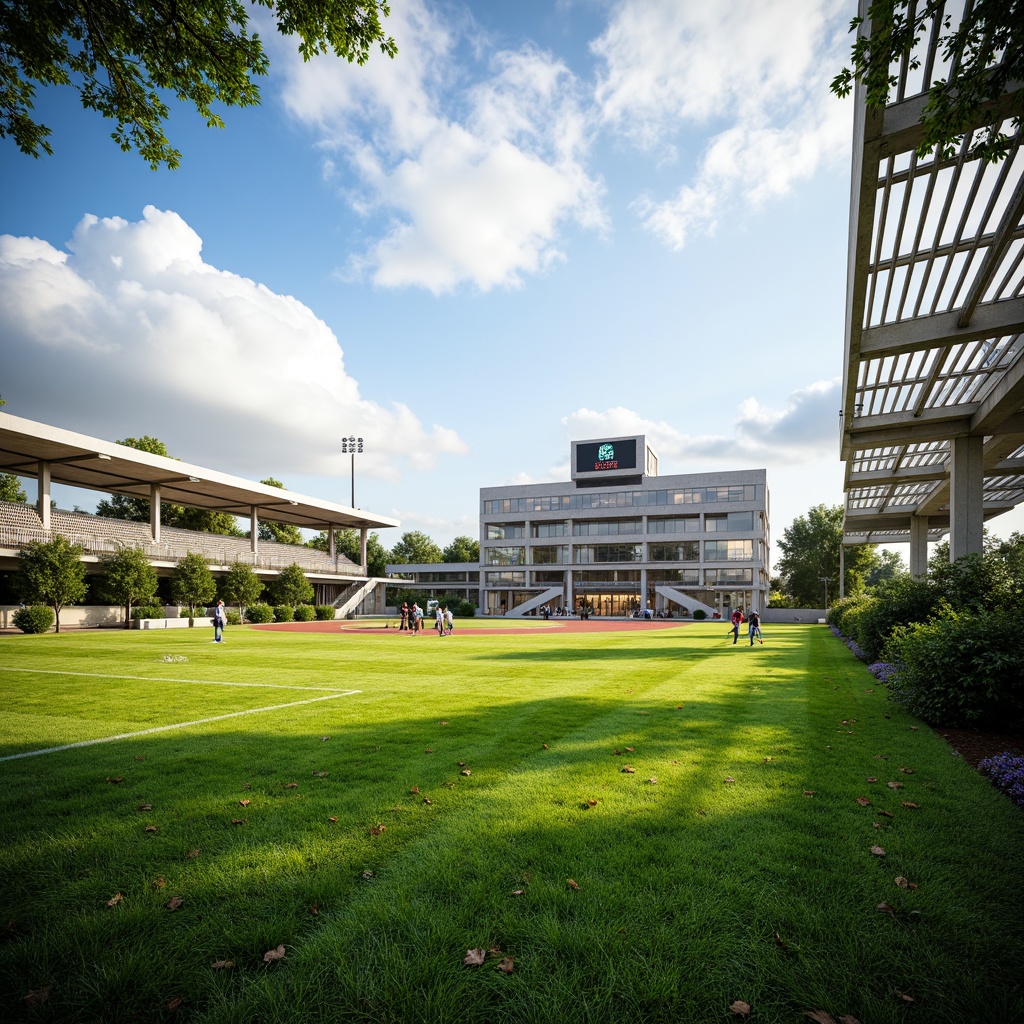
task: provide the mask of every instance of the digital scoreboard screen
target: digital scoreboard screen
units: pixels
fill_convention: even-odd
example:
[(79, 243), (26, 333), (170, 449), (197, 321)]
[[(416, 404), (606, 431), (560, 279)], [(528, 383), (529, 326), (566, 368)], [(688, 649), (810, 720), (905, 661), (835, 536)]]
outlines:
[(581, 443), (576, 446), (576, 473), (585, 473), (628, 470), (635, 470), (637, 466), (637, 442), (635, 438), (623, 440)]

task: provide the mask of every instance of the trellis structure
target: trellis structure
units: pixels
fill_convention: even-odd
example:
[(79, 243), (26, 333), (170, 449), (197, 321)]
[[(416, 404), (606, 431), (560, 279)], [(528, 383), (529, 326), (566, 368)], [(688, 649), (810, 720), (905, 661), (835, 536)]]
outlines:
[[(911, 573), (920, 577), (926, 572), (927, 542), (949, 534), (951, 558), (982, 550), (983, 520), (1013, 509), (1024, 497), (1024, 135), (1008, 120), (1020, 83), (1004, 94), (994, 116), (1006, 118), (1003, 130), (1012, 135), (1011, 151), (1001, 163), (986, 163), (970, 156), (972, 131), (951, 159), (914, 154), (924, 134), (920, 121), (930, 83), (949, 74), (937, 42), (943, 27), (935, 20), (915, 53), (921, 66), (913, 70), (908, 56), (892, 71), (898, 82), (885, 109), (868, 110), (862, 84), (856, 88), (842, 419), (842, 459), (846, 462), (844, 544), (909, 541)], [(861, 0), (862, 31), (870, 32), (866, 0)]]

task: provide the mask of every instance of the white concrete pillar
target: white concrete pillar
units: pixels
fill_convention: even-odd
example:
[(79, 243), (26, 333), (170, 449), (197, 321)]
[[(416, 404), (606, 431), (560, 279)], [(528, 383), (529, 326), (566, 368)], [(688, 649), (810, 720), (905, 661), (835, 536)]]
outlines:
[(363, 575), (368, 575), (368, 560), (367, 555), (368, 529), (364, 526), (360, 532), (360, 557), (361, 571)]
[(150, 516), (151, 536), (154, 543), (160, 543), (161, 519), (161, 487), (157, 484), (152, 484), (150, 488)]
[(51, 527), (51, 467), (50, 462), (41, 460), (38, 465), (37, 486), (37, 510), (43, 530), (49, 531)]
[(256, 506), (251, 506), (250, 511), (251, 526), (250, 533), (250, 545), (254, 560), (258, 552), (258, 528), (259, 524), (258, 515), (258, 510)]
[(841, 541), (839, 556), (839, 599), (845, 598), (845, 546)]
[(911, 516), (910, 525), (910, 540), (909, 563), (911, 576), (915, 579), (924, 579), (927, 575), (927, 564), (928, 518), (924, 516)]
[(967, 554), (980, 554), (983, 549), (983, 436), (969, 436), (953, 439), (951, 443), (950, 478), (950, 558), (952, 562)]
[(334, 527), (328, 524), (327, 534), (328, 532), (329, 555), (332, 559), (336, 559), (336, 539)]

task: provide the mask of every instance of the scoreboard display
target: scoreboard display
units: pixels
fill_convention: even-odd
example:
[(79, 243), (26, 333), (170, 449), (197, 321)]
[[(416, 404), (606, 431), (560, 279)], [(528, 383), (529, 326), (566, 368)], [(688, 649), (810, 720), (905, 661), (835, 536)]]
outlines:
[(576, 447), (575, 473), (599, 473), (619, 471), (636, 471), (638, 467), (637, 458), (637, 438), (587, 442), (579, 442)]

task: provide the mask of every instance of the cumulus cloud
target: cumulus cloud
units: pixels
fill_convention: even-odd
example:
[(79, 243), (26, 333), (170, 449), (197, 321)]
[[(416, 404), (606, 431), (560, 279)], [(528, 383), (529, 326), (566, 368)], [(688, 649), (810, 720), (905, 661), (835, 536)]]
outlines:
[(838, 420), (840, 380), (834, 380), (817, 382), (791, 393), (781, 408), (772, 407), (750, 397), (740, 404), (729, 431), (716, 434), (686, 434), (666, 422), (649, 420), (630, 409), (617, 407), (600, 412), (584, 408), (574, 412), (562, 420), (573, 440), (643, 433), (659, 457), (663, 472), (667, 463), (676, 467), (671, 472), (684, 472), (695, 463), (747, 467), (753, 462), (783, 464), (836, 455), (839, 441)]
[(337, 473), (345, 468), (335, 441), (344, 428), (374, 436), (374, 450), (361, 457), (360, 468), (368, 474), (395, 480), (409, 464), (408, 452), (416, 452), (415, 470), (429, 468), (440, 453), (464, 453), (468, 448), (451, 428), (425, 427), (405, 404), (382, 405), (361, 396), (358, 383), (346, 373), (342, 349), (332, 331), (303, 303), (203, 261), (201, 238), (178, 214), (148, 206), (141, 221), (87, 216), (79, 223), (65, 252), (40, 239), (0, 236), (0, 311), (5, 329), (4, 391), (21, 397), (49, 422), (80, 426), (110, 439), (144, 432), (159, 435), (183, 456), (197, 460), (202, 452), (216, 452), (217, 459), (240, 473), (261, 474), (283, 465), (292, 473)]
[(823, 165), (845, 160), (849, 147), (851, 107), (834, 99), (827, 88), (830, 78), (841, 65), (848, 46), (846, 4), (839, 0), (734, 0), (727, 4), (679, 3), (675, 0), (618, 0), (605, 31), (590, 47), (601, 63), (595, 94), (603, 122), (644, 149), (675, 156), (679, 133), (684, 127), (719, 127), (698, 157), (696, 173), (672, 197), (640, 196), (633, 206), (647, 228), (671, 248), (682, 248), (693, 233), (712, 233), (722, 212), (738, 200), (753, 207), (790, 191), (796, 182), (812, 177)]
[(419, 286), (443, 294), (468, 281), (482, 290), (520, 285), (524, 274), (538, 273), (563, 257), (558, 244), (560, 231), (569, 222), (600, 229), (604, 224), (600, 182), (586, 171), (589, 112), (579, 83), (563, 62), (532, 46), (489, 53), (481, 40), (475, 40), (486, 57), (484, 75), (475, 83), (464, 81), (457, 51), (461, 33), (442, 23), (421, 0), (393, 7), (389, 28), (401, 45), (400, 59), (372, 60), (355, 75), (346, 63), (325, 56), (304, 64), (293, 53), (281, 52), (278, 62), (286, 69), (283, 96), (288, 111), (316, 130), (330, 162), (346, 161), (357, 183), (345, 193), (352, 208), (366, 216), (388, 218), (389, 224), (364, 252), (348, 260), (343, 272), (386, 287)]

